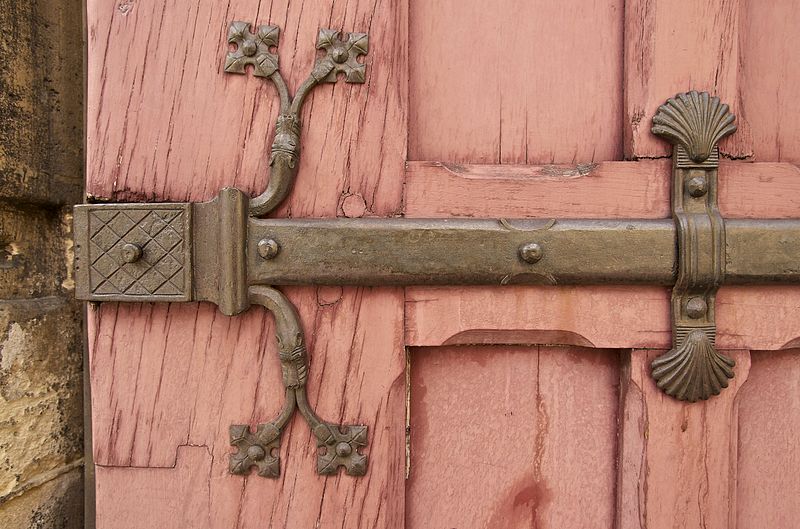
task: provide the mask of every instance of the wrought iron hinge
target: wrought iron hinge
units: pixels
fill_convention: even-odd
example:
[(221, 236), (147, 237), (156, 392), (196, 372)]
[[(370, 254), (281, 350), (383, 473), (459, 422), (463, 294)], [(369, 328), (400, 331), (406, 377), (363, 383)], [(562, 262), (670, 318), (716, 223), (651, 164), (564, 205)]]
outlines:
[(88, 204), (75, 207), (77, 297), (92, 301), (211, 301), (226, 315), (236, 315), (257, 304), (273, 312), (286, 400), (278, 416), (251, 431), (248, 425), (231, 425), (230, 441), (237, 450), (230, 457), (230, 472), (244, 475), (254, 466), (260, 476), (275, 477), (281, 472), (277, 453), (281, 433), (297, 408), (309, 424), (319, 447), (317, 472), (330, 475), (343, 466), (349, 475), (365, 475), (368, 458), (359, 451), (367, 445), (367, 426), (340, 426), (319, 419), (308, 402), (305, 387), (309, 368), (303, 330), (295, 308), (274, 286), (297, 284), (365, 285), (476, 284), (672, 284), (673, 349), (654, 361), (652, 374), (660, 388), (678, 400), (697, 401), (719, 393), (733, 375), (733, 361), (715, 350), (714, 297), (721, 283), (800, 282), (796, 258), (800, 253), (800, 222), (793, 220), (723, 220), (717, 208), (718, 141), (736, 130), (728, 107), (706, 93), (690, 92), (666, 101), (653, 119), (653, 132), (673, 142), (673, 218), (657, 220), (357, 219), (261, 219), (288, 196), (297, 173), (300, 150), (300, 109), (311, 88), (322, 82), (334, 82), (341, 73), (349, 83), (365, 81), (365, 66), (356, 59), (368, 51), (368, 35), (354, 32), (343, 38), (333, 30), (320, 30), (316, 47), (325, 52), (292, 98), (278, 68), (278, 58), (270, 49), (278, 44), (279, 28), (261, 25), (253, 32), (247, 23), (233, 22), (227, 40), (236, 47), (225, 57), (226, 72), (243, 73), (251, 66), (255, 76), (268, 77), (276, 86), (281, 105), (271, 154), (269, 182), (264, 193), (252, 199), (238, 189), (226, 188), (211, 202), (166, 204)]

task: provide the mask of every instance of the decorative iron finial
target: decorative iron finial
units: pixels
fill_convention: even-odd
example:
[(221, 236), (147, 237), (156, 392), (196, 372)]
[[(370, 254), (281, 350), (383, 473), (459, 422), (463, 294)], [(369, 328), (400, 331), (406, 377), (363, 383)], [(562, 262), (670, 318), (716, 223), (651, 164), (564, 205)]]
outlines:
[(678, 144), (684, 147), (692, 161), (699, 164), (707, 160), (720, 140), (736, 131), (735, 116), (730, 112), (727, 104), (722, 104), (719, 98), (710, 96), (707, 92), (690, 91), (668, 99), (665, 104), (661, 105), (653, 119), (652, 132), (667, 139), (674, 144)]
[(248, 65), (254, 65), (253, 75), (261, 77), (269, 77), (278, 70), (278, 56), (270, 51), (270, 48), (278, 45), (280, 29), (276, 26), (268, 25), (259, 25), (255, 34), (250, 31), (250, 26), (247, 22), (235, 21), (230, 24), (227, 40), (229, 44), (236, 44), (236, 49), (227, 54), (224, 68), (226, 72), (244, 74)]

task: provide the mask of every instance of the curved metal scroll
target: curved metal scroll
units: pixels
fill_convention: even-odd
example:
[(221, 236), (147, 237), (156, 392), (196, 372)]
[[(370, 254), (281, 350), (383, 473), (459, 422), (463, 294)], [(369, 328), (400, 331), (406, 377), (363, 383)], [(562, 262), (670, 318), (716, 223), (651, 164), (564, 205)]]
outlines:
[(270, 422), (258, 425), (255, 432), (251, 432), (247, 425), (234, 425), (230, 427), (231, 444), (239, 450), (230, 455), (230, 472), (234, 474), (246, 474), (252, 466), (258, 467), (258, 474), (265, 477), (277, 477), (281, 474), (277, 452), (282, 432), (297, 406), (317, 439), (318, 453), (317, 470), (319, 474), (336, 474), (340, 466), (345, 468), (347, 474), (354, 476), (366, 475), (367, 457), (357, 451), (367, 445), (367, 425), (339, 425), (328, 423), (317, 416), (309, 404), (306, 391), (308, 364), (304, 334), (295, 307), (279, 290), (265, 286), (254, 286), (249, 289), (249, 303), (263, 306), (275, 315), (276, 335), (286, 395), (284, 405), (278, 417)]
[(338, 31), (320, 28), (316, 48), (325, 51), (325, 55), (317, 60), (308, 78), (302, 83), (294, 97), (290, 97), (287, 86), (279, 70), (278, 56), (269, 50), (278, 45), (280, 29), (276, 26), (264, 25), (258, 27), (256, 33), (251, 33), (249, 23), (238, 21), (230, 23), (228, 42), (235, 45), (237, 49), (228, 53), (225, 63), (225, 72), (245, 74), (248, 66), (253, 66), (253, 75), (270, 79), (277, 89), (280, 99), (280, 113), (277, 119), (275, 135), (271, 150), (269, 179), (265, 191), (250, 201), (250, 216), (257, 217), (264, 216), (276, 208), (289, 195), (298, 171), (301, 126), (300, 115), (305, 98), (315, 86), (323, 82), (336, 82), (338, 74), (343, 73), (347, 83), (363, 83), (365, 79), (365, 65), (358, 62), (358, 56), (368, 53), (368, 35), (364, 33), (350, 33), (343, 41)]

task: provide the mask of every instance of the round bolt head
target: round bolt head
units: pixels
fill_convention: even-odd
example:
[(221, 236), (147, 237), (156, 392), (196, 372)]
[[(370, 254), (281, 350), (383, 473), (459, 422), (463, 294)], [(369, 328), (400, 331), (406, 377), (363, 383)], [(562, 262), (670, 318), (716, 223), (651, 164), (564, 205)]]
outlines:
[(121, 250), (122, 258), (125, 262), (129, 263), (133, 263), (139, 260), (142, 256), (142, 249), (139, 245), (132, 243), (127, 243), (123, 245)]
[(543, 249), (539, 244), (535, 243), (528, 243), (523, 245), (519, 249), (519, 255), (522, 260), (528, 263), (532, 264), (538, 262), (543, 256)]
[(262, 446), (256, 445), (251, 445), (247, 450), (247, 456), (252, 460), (258, 461), (263, 460), (266, 456), (266, 452)]
[(248, 40), (242, 43), (242, 53), (246, 56), (250, 57), (256, 54), (257, 48), (257, 44), (250, 40)]
[(686, 189), (690, 196), (697, 198), (704, 196), (708, 190), (708, 186), (706, 178), (701, 176), (696, 176), (689, 179), (685, 184)]
[(266, 238), (259, 241), (257, 246), (258, 252), (261, 257), (266, 260), (272, 259), (277, 256), (280, 250), (279, 244), (273, 239)]
[(335, 46), (331, 51), (331, 55), (334, 61), (339, 64), (346, 62), (349, 56), (349, 52), (345, 48), (344, 46)]
[(336, 445), (336, 454), (340, 457), (346, 457), (352, 454), (352, 448), (349, 443), (345, 442), (341, 442)]
[(698, 319), (704, 316), (708, 309), (706, 302), (702, 297), (691, 297), (686, 303), (686, 312), (689, 317), (693, 319)]

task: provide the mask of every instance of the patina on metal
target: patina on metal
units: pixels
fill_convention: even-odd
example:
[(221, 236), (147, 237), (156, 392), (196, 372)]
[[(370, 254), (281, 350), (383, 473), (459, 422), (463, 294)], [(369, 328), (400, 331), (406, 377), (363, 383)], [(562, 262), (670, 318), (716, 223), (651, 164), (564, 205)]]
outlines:
[(252, 199), (240, 190), (225, 188), (210, 202), (191, 204), (89, 204), (75, 207), (77, 297), (92, 301), (210, 301), (226, 315), (236, 315), (257, 304), (275, 314), (279, 357), (285, 389), (285, 403), (277, 417), (250, 430), (247, 425), (231, 425), (230, 442), (238, 450), (230, 456), (230, 473), (247, 474), (253, 466), (262, 477), (280, 476), (279, 449), (281, 433), (297, 409), (310, 426), (319, 448), (317, 472), (334, 475), (341, 466), (353, 477), (366, 474), (367, 456), (358, 451), (367, 445), (367, 426), (330, 424), (317, 416), (308, 402), (306, 387), (309, 366), (303, 330), (295, 308), (274, 286), (301, 284), (358, 285), (654, 284), (672, 287), (673, 349), (653, 361), (652, 374), (660, 388), (675, 398), (693, 402), (719, 393), (733, 376), (734, 361), (715, 350), (715, 296), (720, 284), (800, 283), (800, 220), (724, 220), (717, 207), (718, 141), (736, 130), (728, 107), (707, 93), (689, 92), (668, 100), (653, 119), (653, 132), (673, 142), (672, 219), (650, 220), (553, 219), (549, 220), (478, 219), (260, 219), (287, 197), (296, 175), (300, 150), (300, 109), (309, 91), (320, 82), (335, 82), (340, 73), (349, 82), (365, 82), (365, 66), (356, 59), (368, 51), (368, 35), (354, 32), (342, 40), (334, 30), (320, 30), (317, 47), (325, 52), (292, 99), (278, 69), (278, 58), (270, 49), (278, 43), (279, 28), (260, 25), (254, 34), (247, 23), (233, 22), (227, 40), (237, 48), (226, 57), (225, 71), (243, 74), (251, 64), (255, 76), (268, 77), (277, 88), (281, 104), (270, 160), (271, 171), (265, 192)]
[(269, 78), (276, 87), (280, 101), (280, 111), (276, 124), (270, 159), (270, 171), (267, 187), (263, 193), (250, 201), (250, 215), (263, 216), (275, 209), (290, 192), (297, 174), (300, 151), (301, 120), (300, 115), (304, 101), (312, 89), (321, 82), (336, 82), (338, 74), (342, 73), (347, 83), (365, 83), (366, 66), (358, 62), (358, 57), (368, 52), (368, 35), (364, 33), (351, 33), (341, 40), (339, 31), (320, 28), (316, 46), (326, 54), (318, 59), (308, 77), (298, 89), (294, 97), (290, 96), (288, 87), (280, 72), (278, 56), (269, 50), (278, 46), (280, 30), (277, 26), (266, 25), (258, 26), (256, 33), (252, 33), (247, 22), (235, 21), (229, 26), (228, 43), (234, 45), (235, 49), (226, 55), (224, 70), (229, 73), (245, 74), (249, 65), (253, 65), (253, 75)]
[(339, 467), (344, 467), (348, 475), (359, 476), (366, 474), (367, 457), (357, 450), (367, 445), (367, 427), (359, 425), (338, 425), (329, 423), (319, 418), (308, 403), (306, 389), (308, 366), (304, 334), (296, 310), (289, 300), (276, 289), (265, 286), (254, 286), (249, 289), (250, 303), (263, 306), (274, 314), (276, 323), (276, 334), (285, 392), (285, 402), (279, 416), (270, 422), (258, 425), (255, 432), (250, 432), (248, 425), (231, 425), (230, 430), (231, 444), (239, 449), (229, 457), (229, 472), (236, 474), (246, 474), (252, 466), (258, 467), (258, 474), (264, 477), (279, 477), (280, 470), (277, 452), (282, 431), (297, 408), (308, 423), (317, 441), (318, 451), (317, 471), (321, 474), (335, 474)]
[(719, 393), (733, 376), (734, 360), (716, 351), (715, 296), (726, 274), (726, 228), (717, 205), (717, 186), (719, 159), (718, 141), (735, 131), (734, 117), (727, 106), (708, 94), (694, 91), (678, 95), (661, 106), (653, 119), (652, 133), (665, 137), (674, 144), (673, 156), (672, 210), (677, 232), (678, 262), (678, 276), (672, 293), (673, 349), (652, 362), (652, 375), (661, 389), (675, 398), (692, 402), (706, 399)]

